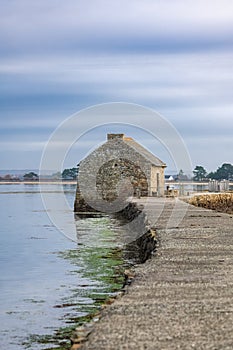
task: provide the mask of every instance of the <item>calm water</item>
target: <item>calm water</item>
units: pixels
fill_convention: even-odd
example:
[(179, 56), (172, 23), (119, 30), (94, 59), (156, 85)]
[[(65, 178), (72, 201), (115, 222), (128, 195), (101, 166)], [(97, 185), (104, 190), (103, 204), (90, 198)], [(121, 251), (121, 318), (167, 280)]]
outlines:
[[(38, 185), (0, 185), (0, 292), (0, 343), (2, 349), (11, 347), (16, 350), (28, 349), (66, 349), (70, 343), (66, 339), (69, 335), (70, 329), (75, 327), (80, 317), (95, 311), (104, 298), (122, 285), (121, 271), (124, 267), (120, 249), (117, 249), (117, 238), (119, 231), (115, 222), (107, 217), (91, 218), (75, 221), (72, 209), (75, 191), (75, 185), (63, 185), (71, 209), (61, 214), (64, 225), (76, 222), (78, 243), (67, 239), (51, 222), (44, 208)], [(60, 194), (56, 185), (43, 185), (43, 191), (48, 191), (56, 197)]]

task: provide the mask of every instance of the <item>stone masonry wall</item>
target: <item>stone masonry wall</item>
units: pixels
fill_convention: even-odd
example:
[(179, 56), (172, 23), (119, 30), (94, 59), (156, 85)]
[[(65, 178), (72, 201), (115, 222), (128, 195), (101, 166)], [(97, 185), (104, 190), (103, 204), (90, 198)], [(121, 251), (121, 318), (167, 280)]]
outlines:
[(119, 183), (122, 182), (122, 186), (121, 190), (126, 191), (132, 191), (132, 194), (135, 195), (139, 192), (141, 196), (148, 196), (148, 183), (145, 175), (139, 166), (128, 160), (121, 158), (112, 160), (106, 163), (99, 169), (96, 181), (97, 190), (104, 200), (111, 201), (116, 199), (119, 195)]

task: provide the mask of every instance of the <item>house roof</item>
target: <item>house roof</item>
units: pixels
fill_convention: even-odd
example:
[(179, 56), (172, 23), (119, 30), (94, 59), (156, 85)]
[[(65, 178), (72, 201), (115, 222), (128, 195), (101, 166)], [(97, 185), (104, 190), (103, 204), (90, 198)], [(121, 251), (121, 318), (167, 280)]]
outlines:
[(155, 156), (148, 150), (138, 143), (133, 139), (130, 137), (128, 137), (123, 134), (108, 134), (108, 140), (111, 140), (115, 138), (119, 140), (120, 139), (130, 147), (132, 148), (141, 155), (145, 158), (152, 164), (158, 167), (166, 167), (166, 164), (159, 159), (159, 158)]
[(166, 167), (166, 164), (159, 159), (159, 158), (155, 156), (145, 148), (134, 140), (132, 139), (128, 139), (128, 137), (125, 141), (123, 138), (123, 141), (143, 156), (150, 161), (153, 165), (161, 167)]

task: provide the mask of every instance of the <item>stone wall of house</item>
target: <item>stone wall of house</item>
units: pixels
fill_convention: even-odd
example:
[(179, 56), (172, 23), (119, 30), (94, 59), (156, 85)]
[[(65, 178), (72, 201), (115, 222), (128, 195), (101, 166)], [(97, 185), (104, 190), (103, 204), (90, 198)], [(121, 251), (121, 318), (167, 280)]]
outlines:
[[(80, 162), (78, 178), (79, 187), (76, 198), (78, 202), (82, 196), (91, 205), (109, 198), (109, 201), (116, 199), (116, 190), (120, 180), (124, 180), (121, 185), (127, 184), (126, 178), (128, 178), (128, 184), (132, 184), (135, 189), (137, 182), (142, 185), (144, 179), (143, 190), (147, 188), (146, 179), (149, 185), (151, 172), (150, 171), (150, 163), (143, 157), (126, 144), (125, 144), (121, 138), (116, 139), (111, 139), (101, 146)], [(125, 196), (122, 200), (127, 199), (127, 191), (125, 191)], [(123, 174), (125, 170), (127, 170), (127, 174)], [(104, 175), (104, 168), (106, 171), (106, 175)], [(134, 170), (138, 176), (133, 174)], [(111, 176), (108, 176), (108, 171)], [(75, 206), (77, 207), (77, 202)]]
[(99, 169), (96, 180), (97, 191), (104, 200), (110, 201), (114, 200), (119, 197), (121, 191), (125, 191), (130, 194), (136, 196), (139, 192), (141, 196), (148, 196), (148, 182), (146, 176), (143, 172), (140, 166), (136, 165), (132, 162), (126, 159), (122, 158), (114, 159), (106, 163)]

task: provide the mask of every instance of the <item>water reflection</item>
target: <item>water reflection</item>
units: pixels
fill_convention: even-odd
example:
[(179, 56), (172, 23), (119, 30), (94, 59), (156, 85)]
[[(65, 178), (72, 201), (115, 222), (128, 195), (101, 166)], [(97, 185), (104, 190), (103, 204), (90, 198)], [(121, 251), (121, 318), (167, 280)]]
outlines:
[(117, 292), (121, 289), (124, 283), (124, 270), (129, 266), (129, 262), (124, 259), (124, 253), (119, 243), (120, 228), (117, 224), (116, 220), (107, 216), (100, 215), (89, 217), (85, 216), (85, 219), (75, 216), (75, 220), (77, 235), (77, 246), (73, 249), (58, 252), (58, 257), (68, 261), (72, 267), (68, 273), (75, 278), (75, 285), (69, 291), (69, 296), (67, 295), (61, 299), (59, 304), (54, 305), (54, 308), (65, 310), (65, 322), (67, 326), (58, 328), (52, 335), (35, 336), (31, 336), (26, 344), (41, 343), (45, 343), (49, 346), (57, 346), (58, 350), (62, 343), (63, 349), (69, 349), (70, 344), (69, 340), (74, 329), (79, 325), (89, 320), (99, 309), (102, 304), (107, 298), (115, 296)]

